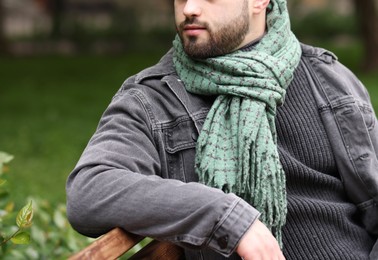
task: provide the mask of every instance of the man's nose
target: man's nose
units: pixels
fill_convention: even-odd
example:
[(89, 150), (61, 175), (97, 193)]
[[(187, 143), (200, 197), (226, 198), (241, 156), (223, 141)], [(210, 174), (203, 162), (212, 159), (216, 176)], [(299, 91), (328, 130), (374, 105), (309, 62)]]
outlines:
[(183, 10), (183, 14), (187, 17), (195, 17), (200, 15), (202, 11), (200, 4), (201, 1), (204, 1), (202, 0), (187, 0), (185, 6)]

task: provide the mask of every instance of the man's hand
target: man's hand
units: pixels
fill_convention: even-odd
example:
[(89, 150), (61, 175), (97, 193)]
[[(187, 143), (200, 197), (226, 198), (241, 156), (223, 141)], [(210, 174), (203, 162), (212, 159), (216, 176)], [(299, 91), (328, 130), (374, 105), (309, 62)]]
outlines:
[(237, 248), (236, 252), (245, 260), (283, 260), (285, 259), (277, 241), (267, 227), (260, 221), (256, 220), (254, 224), (250, 228), (242, 238)]

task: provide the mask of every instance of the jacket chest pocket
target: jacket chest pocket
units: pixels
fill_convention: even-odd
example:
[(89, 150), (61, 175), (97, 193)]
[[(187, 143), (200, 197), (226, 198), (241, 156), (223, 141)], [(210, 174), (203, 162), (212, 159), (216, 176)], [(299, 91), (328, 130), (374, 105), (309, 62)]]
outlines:
[[(189, 119), (176, 122), (169, 127), (164, 130), (164, 143), (165, 147), (167, 168), (166, 168), (168, 172), (166, 177), (180, 180), (186, 182), (195, 182), (199, 180), (195, 172), (194, 166), (195, 162), (195, 150), (196, 142), (198, 138), (198, 133), (196, 128), (192, 120)], [(197, 125), (202, 126), (203, 120), (197, 121)]]
[(370, 132), (375, 126), (375, 116), (373, 111), (371, 107), (367, 104), (365, 104), (361, 102), (357, 102), (357, 104), (362, 115), (364, 119), (367, 128)]

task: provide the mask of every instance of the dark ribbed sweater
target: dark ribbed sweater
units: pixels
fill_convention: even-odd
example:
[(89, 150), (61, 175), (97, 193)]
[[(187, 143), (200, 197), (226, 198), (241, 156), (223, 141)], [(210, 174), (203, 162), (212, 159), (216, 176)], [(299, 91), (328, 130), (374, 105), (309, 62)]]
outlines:
[(288, 208), (287, 222), (283, 231), (284, 253), (287, 259), (296, 259), (300, 260), (309, 259), (340, 259), (345, 260), (368, 259), (368, 255), (373, 245), (374, 241), (364, 229), (359, 220), (359, 214), (355, 205), (348, 200), (338, 173), (332, 150), (308, 83), (301, 64), (296, 71), (295, 78), (289, 88), (284, 105), (278, 108), (276, 119), (276, 124), (278, 135), (278, 144), (281, 161), (287, 178)]

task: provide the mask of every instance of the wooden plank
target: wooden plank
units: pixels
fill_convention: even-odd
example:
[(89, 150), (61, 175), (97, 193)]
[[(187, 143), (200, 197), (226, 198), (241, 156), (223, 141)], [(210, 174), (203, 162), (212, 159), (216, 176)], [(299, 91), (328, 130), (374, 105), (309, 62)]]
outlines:
[(126, 232), (119, 228), (115, 228), (102, 236), (96, 240), (87, 247), (82, 250), (76, 254), (70, 257), (69, 260), (85, 260), (89, 259), (93, 260), (108, 259), (116, 259), (142, 240), (144, 237), (137, 236)]
[(183, 249), (171, 243), (167, 242), (162, 242), (155, 240), (146, 245), (143, 249), (142, 249), (132, 256), (129, 260), (176, 260), (183, 259), (184, 253), (183, 254)]

